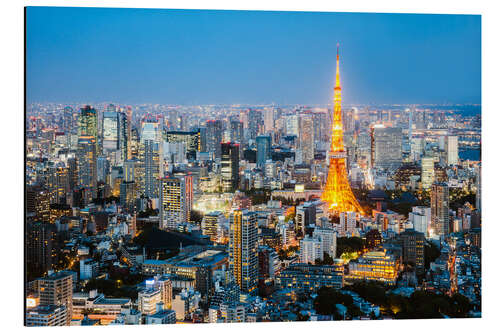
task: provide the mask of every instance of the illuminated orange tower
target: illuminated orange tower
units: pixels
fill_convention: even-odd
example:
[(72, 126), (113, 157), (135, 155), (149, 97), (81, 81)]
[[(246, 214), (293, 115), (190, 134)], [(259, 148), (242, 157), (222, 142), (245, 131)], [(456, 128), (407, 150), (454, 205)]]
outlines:
[(347, 178), (346, 161), (346, 153), (344, 149), (343, 136), (342, 116), (341, 111), (341, 92), (339, 66), (339, 47), (337, 43), (337, 55), (336, 80), (334, 90), (334, 109), (332, 127), (332, 136), (329, 157), (329, 166), (327, 182), (322, 194), (321, 199), (329, 204), (329, 210), (338, 213), (342, 212), (353, 211), (364, 214), (363, 210), (352, 192)]

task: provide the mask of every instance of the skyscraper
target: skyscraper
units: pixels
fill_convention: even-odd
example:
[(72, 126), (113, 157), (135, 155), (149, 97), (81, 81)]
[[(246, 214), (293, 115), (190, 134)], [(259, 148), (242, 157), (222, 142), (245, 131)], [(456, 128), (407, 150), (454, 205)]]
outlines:
[(300, 117), (299, 143), (299, 145), (302, 155), (302, 162), (308, 164), (312, 162), (314, 158), (314, 134), (313, 119), (310, 114), (302, 114)]
[(179, 224), (188, 221), (192, 206), (193, 192), (192, 175), (178, 175), (176, 176), (170, 176), (160, 179), (160, 226), (165, 229), (176, 229)]
[(80, 136), (78, 140), (78, 151), (77, 155), (78, 161), (78, 171), (79, 185), (89, 189), (94, 197), (97, 189), (97, 167), (96, 144), (96, 139), (91, 136)]
[(210, 120), (206, 122), (207, 127), (207, 131), (206, 136), (207, 142), (206, 147), (207, 151), (213, 154), (214, 158), (221, 158), (221, 147), (220, 143), (222, 142), (223, 129), (223, 125), (221, 120)]
[(238, 188), (239, 180), (239, 144), (230, 142), (225, 143), (221, 143), (221, 169), (222, 191), (225, 192), (234, 192)]
[(261, 110), (249, 109), (248, 114), (248, 124), (249, 138), (252, 139), (256, 139), (257, 135), (261, 132), (260, 130), (264, 123), (263, 122), (263, 118)]
[(241, 121), (237, 120), (231, 120), (230, 125), (230, 139), (232, 142), (236, 142), (242, 144), (243, 142), (243, 124)]
[(401, 242), (403, 259), (403, 263), (410, 263), (414, 265), (416, 270), (417, 274), (421, 274), (425, 271), (424, 262), (424, 245), (425, 237), (423, 233), (416, 231), (412, 229), (408, 229), (398, 235)]
[(422, 188), (426, 190), (429, 189), (434, 182), (434, 158), (432, 157), (422, 157), (421, 162), (421, 178)]
[(151, 118), (146, 118), (142, 123), (141, 138), (140, 145), (139, 143), (140, 176), (138, 181), (140, 190), (146, 197), (153, 198), (158, 198), (159, 183), (158, 179), (163, 176), (163, 165), (162, 160), (163, 156), (162, 151), (162, 145), (159, 143), (160, 137), (159, 123), (155, 120)]
[(447, 184), (443, 183), (435, 183), (432, 185), (431, 200), (431, 234), (435, 235), (444, 236), (448, 235), (449, 231), (449, 190)]
[(118, 141), (119, 133), (119, 123), (118, 112), (114, 111), (104, 111), (102, 114), (103, 117), (101, 131), (102, 129), (102, 140), (103, 150), (105, 153), (110, 152), (116, 152), (119, 147), (119, 139)]
[(362, 209), (351, 190), (347, 177), (346, 162), (346, 153), (344, 149), (343, 136), (341, 105), (341, 88), (340, 83), (339, 60), (338, 47), (337, 49), (337, 58), (336, 81), (334, 89), (334, 109), (332, 129), (332, 136), (329, 156), (330, 162), (329, 166), (327, 182), (322, 194), (321, 199), (329, 204), (329, 210), (338, 212), (355, 211), (363, 213)]
[(269, 136), (259, 136), (256, 138), (257, 152), (257, 165), (258, 167), (262, 167), (264, 166), (266, 161), (271, 158), (271, 137)]
[(458, 137), (456, 136), (447, 136), (445, 140), (445, 148), (447, 160), (447, 164), (450, 165), (457, 165), (458, 163)]
[(379, 168), (389, 169), (387, 168), (395, 169), (401, 166), (402, 162), (402, 129), (393, 127), (385, 127), (382, 125), (376, 125), (373, 129), (372, 136), (373, 143), (372, 144), (373, 166)]
[(247, 293), (253, 293), (257, 290), (258, 268), (258, 238), (257, 233), (258, 229), (257, 222), (257, 214), (253, 212), (239, 210), (235, 210), (230, 216), (229, 245), (229, 263), (230, 271), (232, 272), (236, 282), (239, 286), (242, 292)]
[(80, 109), (78, 120), (78, 137), (85, 136), (90, 136), (94, 138), (97, 143), (98, 132), (97, 125), (97, 113), (95, 109), (88, 105)]

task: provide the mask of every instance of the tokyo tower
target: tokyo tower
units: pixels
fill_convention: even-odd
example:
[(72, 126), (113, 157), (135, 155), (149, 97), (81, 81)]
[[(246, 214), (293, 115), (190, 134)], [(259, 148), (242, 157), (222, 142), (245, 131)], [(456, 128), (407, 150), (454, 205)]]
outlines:
[(346, 153), (344, 149), (343, 136), (343, 130), (341, 108), (341, 92), (339, 66), (339, 45), (337, 44), (336, 80), (334, 90), (334, 110), (332, 126), (332, 136), (329, 157), (329, 167), (326, 185), (321, 196), (321, 200), (328, 203), (329, 210), (337, 213), (351, 211), (358, 212), (364, 214), (363, 210), (352, 192), (347, 178), (346, 161)]

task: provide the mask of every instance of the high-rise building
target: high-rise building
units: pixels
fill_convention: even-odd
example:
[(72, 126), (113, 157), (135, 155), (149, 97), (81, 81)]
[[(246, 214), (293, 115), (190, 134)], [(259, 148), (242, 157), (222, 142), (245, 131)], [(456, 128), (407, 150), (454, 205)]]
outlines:
[(253, 140), (257, 137), (260, 132), (261, 134), (261, 129), (264, 125), (262, 112), (260, 110), (250, 109), (248, 111), (248, 124), (249, 138)]
[(190, 217), (190, 212), (192, 208), (193, 190), (192, 175), (181, 175), (171, 176), (160, 179), (160, 224), (162, 228), (175, 229), (181, 223), (187, 222)]
[(432, 157), (422, 157), (421, 162), (421, 178), (422, 188), (426, 190), (429, 189), (434, 182), (434, 158)]
[(78, 149), (77, 153), (78, 163), (78, 173), (79, 185), (89, 189), (93, 197), (95, 196), (97, 189), (97, 162), (96, 139), (91, 136), (80, 136), (78, 140)]
[(253, 293), (257, 290), (258, 267), (258, 238), (257, 233), (258, 229), (257, 222), (257, 213), (248, 211), (234, 210), (230, 217), (229, 244), (229, 263), (230, 271), (232, 272), (236, 282), (239, 286), (242, 292), (247, 293)]
[(364, 212), (352, 192), (347, 176), (346, 163), (346, 159), (347, 155), (344, 149), (341, 106), (341, 90), (340, 81), (339, 60), (338, 47), (337, 50), (337, 61), (336, 78), (334, 90), (334, 108), (332, 128), (332, 136), (329, 157), (329, 167), (327, 181), (320, 199), (328, 203), (328, 210), (336, 212), (356, 211), (362, 213)]
[(274, 130), (274, 108), (269, 108), (271, 109), (265, 110), (264, 115), (264, 128), (266, 133), (270, 132)]
[(104, 153), (110, 152), (114, 152), (118, 151), (119, 147), (119, 113), (115, 111), (104, 111), (102, 114), (102, 128), (101, 126), (102, 134), (102, 143)]
[(299, 135), (299, 116), (295, 114), (291, 114), (293, 115), (287, 115), (285, 119), (286, 134), (289, 135), (294, 135), (298, 137)]
[(230, 125), (230, 139), (232, 142), (236, 142), (242, 144), (243, 144), (244, 139), (243, 141), (244, 134), (243, 129), (243, 124), (241, 121), (237, 120), (231, 120)]
[(302, 155), (302, 162), (307, 164), (311, 163), (314, 159), (314, 134), (313, 119), (310, 114), (302, 114), (300, 117), (299, 143), (299, 145)]
[(230, 142), (225, 143), (221, 143), (221, 170), (222, 192), (233, 192), (238, 189), (239, 179), (239, 144)]
[(68, 138), (69, 138), (73, 131), (73, 110), (70, 106), (66, 106), (63, 111), (63, 129)]
[(52, 269), (57, 262), (57, 255), (58, 251), (57, 246), (57, 229), (54, 223), (52, 224), (40, 222), (28, 222), (26, 226), (25, 247), (25, 256), (27, 271), (28, 274), (34, 276), (40, 276)]
[(67, 314), (66, 321), (66, 325), (70, 325), (73, 311), (72, 312), (73, 284), (73, 274), (64, 271), (60, 271), (39, 279), (38, 282), (38, 292), (40, 299), (40, 305), (45, 306), (65, 306)]
[(447, 164), (450, 165), (457, 165), (458, 163), (458, 136), (447, 136), (445, 142), (445, 148), (447, 160)]
[(223, 130), (223, 124), (221, 120), (209, 120), (206, 124), (207, 130), (206, 137), (207, 141), (206, 148), (208, 152), (213, 154), (214, 159), (221, 158), (221, 147), (220, 143), (222, 142)]
[(414, 265), (416, 270), (417, 274), (421, 274), (425, 271), (424, 262), (424, 245), (425, 237), (424, 233), (418, 232), (412, 229), (408, 229), (398, 235), (401, 242), (402, 251), (403, 263), (409, 263)]
[(163, 165), (162, 161), (163, 157), (162, 148), (162, 144), (160, 144), (160, 134), (159, 123), (155, 120), (147, 117), (141, 124), (142, 128), (139, 149), (140, 170), (139, 174), (140, 176), (138, 181), (140, 192), (144, 194), (144, 196), (151, 198), (159, 198), (159, 180), (163, 175)]
[(257, 152), (257, 165), (258, 167), (262, 167), (264, 166), (266, 161), (271, 158), (271, 137), (269, 136), (259, 136), (256, 138)]
[(336, 258), (337, 238), (337, 234), (335, 230), (331, 228), (316, 227), (313, 232), (313, 238), (319, 239), (321, 244), (321, 252), (326, 253), (332, 258)]
[(393, 127), (385, 127), (382, 125), (376, 125), (373, 127), (372, 138), (372, 161), (374, 167), (388, 169), (388, 168), (395, 169), (402, 165), (402, 129)]
[(356, 221), (357, 219), (356, 212), (342, 212), (339, 214), (340, 222), (340, 233), (344, 236), (352, 236), (356, 229)]
[(446, 236), (449, 232), (449, 191), (447, 183), (433, 183), (431, 190), (431, 235)]
[(218, 237), (219, 231), (222, 225), (224, 218), (223, 213), (219, 211), (216, 211), (205, 214), (201, 224), (202, 234), (210, 237), (211, 241), (216, 241)]
[(85, 136), (83, 137), (92, 136), (97, 143), (98, 134), (97, 117), (97, 113), (95, 109), (88, 105), (80, 109), (78, 120), (78, 136), (80, 137)]
[(196, 153), (201, 151), (202, 146), (201, 143), (201, 132), (199, 128), (199, 130), (186, 132), (182, 131), (168, 131), (166, 134), (166, 142), (171, 143), (184, 143), (186, 147), (186, 156), (185, 156), (188, 160), (192, 160), (196, 159)]
[(317, 259), (323, 260), (323, 256), (322, 245), (320, 239), (306, 235), (300, 242), (300, 262), (307, 264), (314, 264)]
[(430, 224), (431, 218), (431, 207), (415, 206), (409, 214), (409, 220), (413, 223), (413, 227), (415, 231), (423, 233), (425, 235), (427, 235)]

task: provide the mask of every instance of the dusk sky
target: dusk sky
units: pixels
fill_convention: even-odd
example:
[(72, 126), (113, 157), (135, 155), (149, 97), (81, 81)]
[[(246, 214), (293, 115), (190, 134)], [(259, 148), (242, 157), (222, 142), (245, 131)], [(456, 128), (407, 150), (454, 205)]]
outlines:
[(481, 16), (280, 12), (170, 10), (160, 9), (117, 9), (28, 7), (27, 12), (27, 38), (26, 61), (28, 102), (91, 102), (112, 101), (120, 103), (205, 104), (226, 104), (233, 103), (330, 104), (333, 93), (336, 46), (340, 42), (342, 96), (345, 103), (481, 103)]

